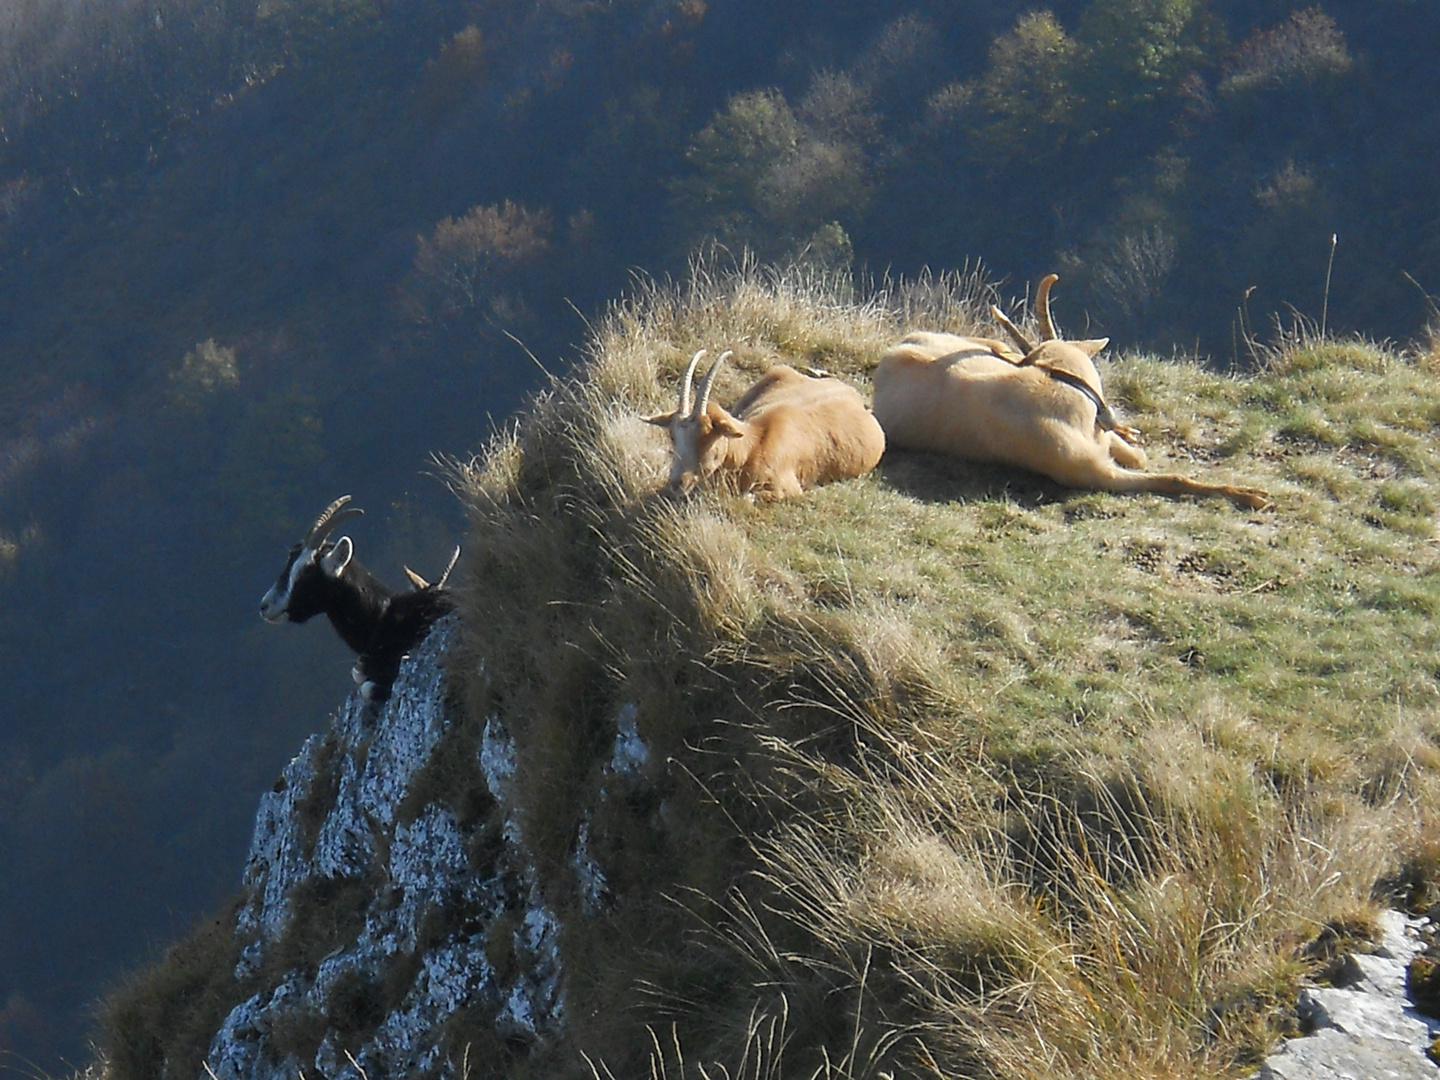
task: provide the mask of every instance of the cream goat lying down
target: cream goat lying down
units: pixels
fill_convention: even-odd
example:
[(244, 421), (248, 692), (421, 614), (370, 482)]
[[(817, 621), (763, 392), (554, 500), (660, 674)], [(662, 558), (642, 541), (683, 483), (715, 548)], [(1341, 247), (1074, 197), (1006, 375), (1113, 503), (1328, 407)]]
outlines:
[(1060, 341), (1050, 317), (1048, 297), (1057, 275), (1042, 280), (1035, 300), (1042, 340), (1034, 345), (995, 307), (992, 312), (1022, 351), (1018, 355), (996, 340), (923, 332), (910, 335), (885, 352), (874, 376), (874, 411), (890, 446), (947, 453), (969, 461), (1006, 464), (1031, 470), (1069, 487), (1110, 491), (1224, 497), (1254, 510), (1271, 505), (1267, 494), (1260, 489), (1197, 481), (1178, 474), (1145, 474), (1146, 454), (1135, 445), (1140, 433), (1117, 420), (1104, 400), (1100, 378), (1092, 359), (1109, 340)]
[(682, 382), (677, 411), (648, 417), (648, 422), (668, 429), (674, 450), (667, 493), (682, 494), (718, 472), (733, 476), (739, 489), (764, 499), (782, 499), (834, 480), (860, 476), (876, 466), (885, 449), (885, 434), (855, 389), (833, 377), (805, 375), (786, 365), (775, 365), (739, 399), (731, 413), (709, 399), (716, 375), (730, 351), (722, 354), (706, 374), (693, 410), (691, 404), (692, 383), (703, 349), (692, 357)]

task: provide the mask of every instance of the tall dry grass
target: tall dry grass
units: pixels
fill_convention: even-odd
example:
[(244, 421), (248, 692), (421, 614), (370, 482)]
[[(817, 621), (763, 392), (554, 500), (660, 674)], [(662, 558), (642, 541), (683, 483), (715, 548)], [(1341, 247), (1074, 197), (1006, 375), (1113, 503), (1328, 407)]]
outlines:
[[(1390, 707), (1363, 706), (1367, 683), (1394, 677), (1383, 655), (1418, 627), (1398, 613), (1435, 604), (1433, 547), (1404, 522), (1364, 524), (1373, 502), (1358, 451), (1403, 464), (1421, 515), (1437, 475), (1415, 417), (1440, 417), (1440, 397), (1418, 389), (1415, 362), (1378, 346), (1305, 336), (1278, 339), (1264, 374), (1242, 381), (1189, 364), (1125, 357), (1106, 368), (1112, 395), (1158, 427), (1177, 453), (1243, 469), (1281, 494), (1280, 516), (1246, 518), (1228, 507), (1066, 492), (1005, 470), (975, 470), (921, 454), (889, 459), (877, 474), (768, 507), (716, 490), (681, 503), (658, 499), (669, 448), (639, 417), (669, 406), (684, 363), (695, 349), (736, 351), (716, 394), (725, 401), (774, 361), (820, 365), (864, 387), (884, 347), (910, 328), (994, 333), (983, 314), (996, 291), (977, 273), (858, 291), (850, 280), (812, 271), (706, 265), (678, 284), (646, 281), (600, 325), (574, 380), (555, 383), (485, 455), (454, 470), (472, 512), (466, 646), (456, 666), (473, 708), (502, 716), (520, 748), (525, 833), (538, 847), (553, 896), (563, 896), (578, 819), (614, 875), (614, 908), (597, 916), (562, 910), (571, 965), (571, 1040), (597, 1076), (871, 1076), (919, 1073), (1023, 1078), (1240, 1075), (1284, 1028), (1296, 987), (1337, 933), (1365, 937), (1380, 880), (1393, 879), (1433, 827), (1438, 725), (1433, 695), (1408, 678)], [(1423, 571), (1418, 593), (1357, 613), (1352, 648), (1307, 682), (1316, 629), (1346, 619), (1335, 589), (1391, 589), (1390, 566), (1406, 560)], [(618, 705), (632, 703), (655, 765), (619, 811), (600, 761)], [(1305, 409), (1336, 429), (1329, 466), (1299, 433)], [(531, 1068), (567, 1071), (577, 1063), (561, 1054)], [(1347, 529), (1382, 533), (1347, 550)], [(1305, 562), (1327, 579), (1302, 588)]]

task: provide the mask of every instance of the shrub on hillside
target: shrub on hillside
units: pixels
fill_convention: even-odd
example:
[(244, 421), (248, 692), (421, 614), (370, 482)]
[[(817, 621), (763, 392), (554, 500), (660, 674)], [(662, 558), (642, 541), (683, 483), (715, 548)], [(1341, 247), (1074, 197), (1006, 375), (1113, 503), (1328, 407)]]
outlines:
[(1326, 78), (1347, 73), (1353, 64), (1345, 39), (1333, 18), (1317, 6), (1292, 13), (1288, 19), (1271, 28), (1257, 31), (1239, 45), (1226, 61), (1218, 88), (1222, 94), (1232, 95), (1263, 88), (1281, 87), (1297, 83), (1312, 84)]
[(693, 173), (673, 184), (678, 219), (687, 247), (713, 240), (737, 250), (749, 249), (766, 258), (792, 258), (820, 250), (822, 262), (848, 261), (849, 242), (842, 221), (859, 219), (869, 206), (874, 180), (871, 151), (878, 138), (879, 121), (870, 108), (868, 90), (849, 77), (834, 73), (818, 74), (796, 110), (777, 89), (732, 96), (725, 109), (694, 137), (686, 154)]
[(433, 123), (463, 105), (466, 97), (487, 72), (490, 61), (486, 42), (479, 28), (471, 23), (456, 33), (425, 66), (416, 94), (417, 103), (428, 120)]
[(1176, 237), (1159, 224), (1130, 231), (1117, 230), (1108, 236), (1097, 259), (1091, 266), (1091, 290), (1100, 300), (1109, 323), (1127, 329), (1132, 337), (1136, 335), (1152, 305), (1162, 296), (1162, 288), (1174, 269), (1178, 245)]
[(1093, 0), (1082, 13), (1075, 36), (1085, 47), (1081, 70), (1076, 75), (1077, 86), (1095, 110), (1123, 110), (1172, 93), (1182, 76), (1203, 62), (1213, 33), (1202, 13), (1204, 4), (1196, 0)]
[(430, 237), (417, 237), (417, 249), (404, 292), (405, 311), (419, 323), (444, 323), (473, 314), (484, 324), (509, 325), (519, 321), (525, 309), (524, 286), (527, 272), (539, 267), (549, 253), (552, 222), (549, 210), (531, 211), (507, 200), (499, 205), (474, 207), (458, 218), (448, 217), (437, 223)]
[(996, 166), (1029, 159), (1036, 153), (1044, 154), (1064, 136), (1077, 104), (1070, 79), (1077, 46), (1049, 11), (1023, 15), (1011, 32), (996, 39), (990, 48), (988, 68), (965, 96), (950, 95), (949, 106), (968, 105), (974, 114), (968, 127), (982, 157), (994, 156)]
[(170, 373), (170, 401), (179, 407), (192, 410), (199, 408), (220, 391), (238, 386), (240, 379), (235, 349), (219, 346), (212, 337), (198, 344), (184, 356), (179, 366)]

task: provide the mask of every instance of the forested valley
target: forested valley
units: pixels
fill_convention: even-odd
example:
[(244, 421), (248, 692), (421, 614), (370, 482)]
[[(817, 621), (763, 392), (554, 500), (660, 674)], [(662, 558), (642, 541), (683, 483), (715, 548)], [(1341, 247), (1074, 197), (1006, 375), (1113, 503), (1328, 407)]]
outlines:
[(351, 529), (364, 561), (396, 585), (404, 564), (438, 575), (464, 526), (435, 455), (465, 459), (531, 393), (564, 376), (590, 323), (639, 276), (682, 276), (691, 260), (800, 262), (865, 283), (981, 264), (1009, 297), (1054, 270), (1071, 328), (1128, 349), (1195, 354), (1221, 369), (1251, 366), (1276, 320), (1404, 342), (1440, 331), (1440, 189), (1440, 16), (1428, 0), (1327, 0), (1320, 6), (1253, 0), (912, 0), (908, 3), (795, 0), (429, 0), (3, 0), (0, 21), (0, 650), (6, 688), (0, 752), (0, 1052), (54, 1073), (83, 1058), (91, 1004), (129, 968), (155, 954), (235, 889), (258, 795), (349, 688), (350, 658), (327, 628), (267, 628), (256, 603), (311, 518), (346, 492), (370, 513)]

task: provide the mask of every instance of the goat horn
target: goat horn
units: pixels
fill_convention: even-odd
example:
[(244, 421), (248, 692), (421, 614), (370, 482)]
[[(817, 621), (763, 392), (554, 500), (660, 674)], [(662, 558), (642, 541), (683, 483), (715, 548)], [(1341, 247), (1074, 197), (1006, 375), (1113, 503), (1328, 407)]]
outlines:
[(314, 550), (322, 543), (339, 523), (349, 517), (364, 515), (364, 510), (357, 508), (345, 508), (352, 497), (345, 494), (333, 502), (324, 510), (311, 527), (304, 540), (304, 547)]
[(732, 351), (726, 350), (717, 359), (707, 373), (701, 387), (700, 396), (696, 406), (694, 415), (698, 416), (706, 411), (714, 382), (719, 369), (727, 358), (732, 355)]
[(436, 584), (437, 588), (442, 589), (447, 587), (448, 580), (457, 563), (461, 553), (461, 549), (458, 544), (448, 564), (440, 578)]
[(699, 361), (706, 353), (706, 349), (701, 349), (694, 354), (689, 362), (683, 378), (680, 391), (678, 415), (682, 417), (690, 416), (692, 398), (693, 378)]
[(1027, 356), (1034, 351), (1035, 347), (1022, 332), (1004, 313), (998, 306), (992, 305), (990, 310), (993, 317), (999, 324), (1012, 338), (1021, 349), (1023, 353)]
[(1058, 279), (1058, 275), (1052, 273), (1043, 278), (1038, 287), (1036, 297), (1037, 318), (1043, 341), (1058, 340), (1060, 336), (1055, 330), (1050, 314), (1049, 303), (1049, 296), (1051, 288)]

